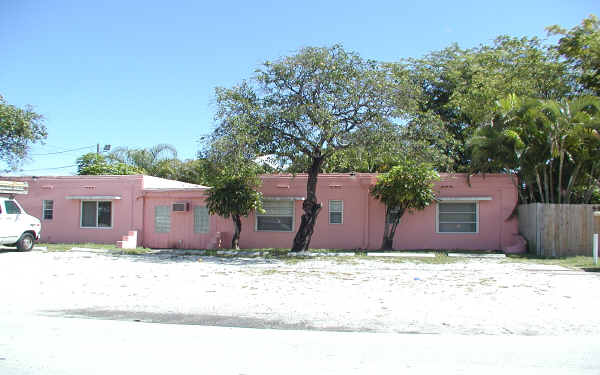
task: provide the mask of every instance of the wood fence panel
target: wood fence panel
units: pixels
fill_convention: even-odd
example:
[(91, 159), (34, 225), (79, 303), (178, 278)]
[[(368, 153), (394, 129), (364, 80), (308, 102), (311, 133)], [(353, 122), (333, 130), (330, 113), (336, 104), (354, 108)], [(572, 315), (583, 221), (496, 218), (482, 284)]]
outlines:
[(519, 232), (527, 239), (529, 252), (534, 253), (540, 256), (555, 257), (583, 255), (592, 256), (592, 235), (599, 232), (600, 228), (595, 228), (593, 216), (595, 205), (542, 204), (536, 203), (518, 206), (519, 220)]

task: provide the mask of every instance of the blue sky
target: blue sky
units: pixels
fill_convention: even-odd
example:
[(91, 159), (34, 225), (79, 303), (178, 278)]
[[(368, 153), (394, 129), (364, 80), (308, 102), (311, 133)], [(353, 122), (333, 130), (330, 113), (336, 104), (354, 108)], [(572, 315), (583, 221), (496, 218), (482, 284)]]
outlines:
[[(408, 57), (418, 57), (456, 42), (463, 48), (491, 42), (498, 35), (546, 37), (544, 27), (555, 24), (570, 28), (592, 13), (600, 16), (600, 4), (597, 0), (545, 1), (379, 1), (226, 1), (81, 0), (66, 1), (44, 0), (0, 0), (0, 92), (9, 103), (19, 106), (30, 104), (45, 117), (49, 135), (45, 145), (35, 145), (21, 175), (74, 175), (75, 168), (50, 169), (74, 164), (77, 157), (88, 151), (95, 151), (97, 143), (115, 146), (147, 147), (160, 143), (169, 143), (178, 149), (180, 159), (193, 158), (198, 150), (198, 137), (210, 132), (214, 125), (214, 87), (231, 86), (251, 76), (261, 62), (291, 54), (305, 46), (326, 46), (338, 43), (366, 58), (393, 61)], [(78, 151), (49, 154), (83, 147)]]

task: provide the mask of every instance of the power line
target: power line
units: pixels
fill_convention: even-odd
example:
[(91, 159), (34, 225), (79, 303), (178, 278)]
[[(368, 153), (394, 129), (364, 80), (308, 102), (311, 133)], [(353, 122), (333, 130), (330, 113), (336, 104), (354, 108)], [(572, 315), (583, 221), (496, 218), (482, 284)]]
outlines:
[(69, 165), (60, 167), (44, 168), (34, 169), (24, 170), (20, 170), (20, 172), (28, 172), (46, 170), (52, 170), (68, 168), (77, 166), (77, 164), (73, 164), (75, 165)]
[(90, 148), (95, 147), (95, 145), (90, 145), (92, 146), (87, 146), (79, 148), (66, 150), (62, 151), (48, 153), (40, 154), (31, 154), (28, 156), (44, 156), (49, 155), (60, 154), (69, 152), (82, 150)]

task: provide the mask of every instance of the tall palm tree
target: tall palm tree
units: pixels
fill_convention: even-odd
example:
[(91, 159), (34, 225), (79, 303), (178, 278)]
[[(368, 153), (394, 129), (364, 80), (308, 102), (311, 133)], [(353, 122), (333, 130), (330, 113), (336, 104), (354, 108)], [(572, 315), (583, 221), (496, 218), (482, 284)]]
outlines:
[(133, 149), (125, 147), (120, 147), (116, 148), (110, 153), (108, 157), (113, 160), (133, 166), (138, 168), (144, 170), (146, 174), (153, 176), (164, 177), (168, 177), (177, 162), (177, 152), (173, 145), (166, 144), (158, 144), (149, 148)]

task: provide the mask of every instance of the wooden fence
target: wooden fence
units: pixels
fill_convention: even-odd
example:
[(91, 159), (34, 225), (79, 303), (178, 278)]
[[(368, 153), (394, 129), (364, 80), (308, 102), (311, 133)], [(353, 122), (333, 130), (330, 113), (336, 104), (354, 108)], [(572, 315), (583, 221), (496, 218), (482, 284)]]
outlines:
[(527, 239), (529, 252), (539, 256), (554, 257), (581, 255), (592, 256), (593, 240), (593, 233), (600, 233), (600, 225), (594, 222), (593, 212), (599, 209), (599, 205), (571, 204), (550, 204), (534, 203), (521, 205), (518, 208), (519, 232)]

